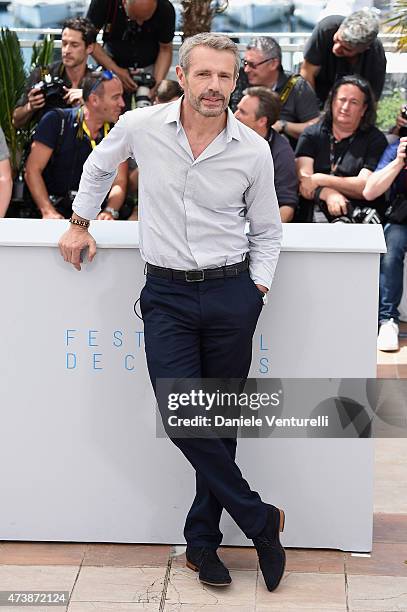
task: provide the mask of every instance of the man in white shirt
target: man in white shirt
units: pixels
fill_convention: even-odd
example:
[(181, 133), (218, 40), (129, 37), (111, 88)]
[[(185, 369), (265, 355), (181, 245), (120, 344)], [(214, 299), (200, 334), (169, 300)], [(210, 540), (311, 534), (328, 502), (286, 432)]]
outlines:
[[(80, 270), (80, 251), (88, 246), (90, 262), (96, 254), (96, 243), (88, 231), (89, 219), (95, 218), (121, 161), (133, 156), (140, 169), (139, 206), (141, 254), (147, 263), (146, 283), (141, 295), (148, 369), (155, 390), (160, 379), (246, 378), (250, 367), (253, 335), (266, 293), (270, 289), (280, 249), (281, 224), (274, 186), (272, 160), (267, 142), (250, 129), (238, 122), (228, 108), (229, 98), (235, 86), (240, 60), (237, 46), (227, 36), (205, 33), (186, 39), (180, 51), (180, 66), (175, 70), (185, 95), (177, 102), (127, 112), (86, 162), (69, 229), (61, 238), (60, 249), (65, 260)], [(196, 496), (187, 517), (184, 532), (187, 543), (187, 566), (199, 572), (200, 581), (222, 587), (232, 582), (229, 573), (215, 552), (223, 538), (218, 526), (224, 507), (256, 547), (267, 588), (273, 591), (282, 579), (286, 556), (278, 538), (284, 526), (284, 511), (262, 501), (257, 492), (252, 491), (235, 463), (236, 439), (215, 437), (171, 438), (196, 470)], [(246, 222), (251, 229), (245, 233)]]

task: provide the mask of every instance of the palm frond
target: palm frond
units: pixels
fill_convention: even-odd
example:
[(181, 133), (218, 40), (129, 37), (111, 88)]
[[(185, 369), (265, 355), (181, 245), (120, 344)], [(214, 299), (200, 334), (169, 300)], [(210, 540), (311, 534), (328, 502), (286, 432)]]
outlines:
[(46, 35), (39, 45), (37, 42), (34, 43), (32, 52), (31, 61), (31, 71), (40, 66), (45, 66), (51, 63), (53, 57), (54, 47), (54, 37), (51, 35)]
[(13, 169), (17, 169), (20, 146), (20, 139), (12, 123), (12, 115), (17, 101), (24, 91), (26, 76), (24, 69), (24, 62), (19, 42), (16, 34), (7, 28), (0, 28), (0, 90), (2, 94), (0, 97), (0, 124), (3, 130), (10, 153), (10, 159)]
[(398, 34), (399, 38), (397, 42), (397, 49), (400, 51), (407, 51), (407, 0), (397, 0), (392, 7), (392, 16), (387, 19), (384, 23), (389, 26), (388, 31), (391, 33)]

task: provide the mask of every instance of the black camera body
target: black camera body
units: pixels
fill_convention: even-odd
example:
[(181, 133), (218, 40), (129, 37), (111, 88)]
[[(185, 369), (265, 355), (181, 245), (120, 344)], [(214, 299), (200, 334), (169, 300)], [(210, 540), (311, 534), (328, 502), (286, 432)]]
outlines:
[(64, 97), (65, 93), (64, 89), (65, 85), (64, 81), (58, 76), (52, 76), (48, 74), (44, 76), (43, 80), (39, 82), (35, 85), (35, 89), (40, 91), (44, 94), (46, 101), (53, 97)]
[[(399, 132), (399, 136), (400, 138), (405, 137), (407, 136), (407, 127), (400, 127)], [(401, 117), (406, 120), (407, 120), (407, 105), (406, 105), (402, 108), (401, 113)]]
[(342, 215), (338, 217), (332, 217), (329, 219), (331, 223), (338, 223), (365, 224), (380, 224), (381, 222), (380, 218), (376, 210), (371, 207), (355, 206), (348, 202), (347, 207), (348, 211), (346, 215)]

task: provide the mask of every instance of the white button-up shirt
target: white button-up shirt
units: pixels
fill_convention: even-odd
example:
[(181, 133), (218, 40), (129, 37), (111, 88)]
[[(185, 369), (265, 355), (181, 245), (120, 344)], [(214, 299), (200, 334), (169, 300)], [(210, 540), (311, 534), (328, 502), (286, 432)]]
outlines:
[[(139, 166), (139, 209), (141, 254), (144, 260), (154, 265), (181, 270), (213, 268), (240, 262), (248, 252), (250, 256), (250, 275), (254, 282), (270, 288), (279, 254), (282, 233), (280, 217), (275, 191), (273, 163), (268, 143), (248, 127), (237, 121), (228, 108), (227, 126), (195, 160), (180, 118), (182, 98), (175, 102), (138, 109), (125, 113), (110, 132), (94, 150), (85, 163), (78, 193), (73, 204), (73, 209), (81, 218), (92, 219), (96, 217), (116, 175), (118, 164), (132, 156)], [(249, 232), (244, 231), (249, 221)]]

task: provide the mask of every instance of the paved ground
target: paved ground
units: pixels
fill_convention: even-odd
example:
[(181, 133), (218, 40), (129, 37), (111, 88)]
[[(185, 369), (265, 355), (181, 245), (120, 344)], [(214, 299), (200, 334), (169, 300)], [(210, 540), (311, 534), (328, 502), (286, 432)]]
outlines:
[[(357, 555), (330, 550), (288, 549), (287, 554), (287, 571), (278, 591), (268, 593), (258, 570), (255, 551), (250, 548), (222, 548), (220, 554), (231, 571), (233, 582), (229, 588), (217, 589), (201, 585), (195, 573), (184, 567), (184, 550), (180, 547), (125, 545), (0, 542), (0, 590), (69, 590), (69, 605), (58, 607), (1, 607), (1, 612), (24, 612), (31, 610), (38, 612), (138, 612), (144, 610), (151, 612), (273, 612), (407, 612), (407, 440), (376, 440), (374, 542), (372, 555)], [(378, 353), (378, 376), (407, 379), (407, 324), (403, 324), (401, 332), (406, 334), (399, 352), (392, 354)]]

